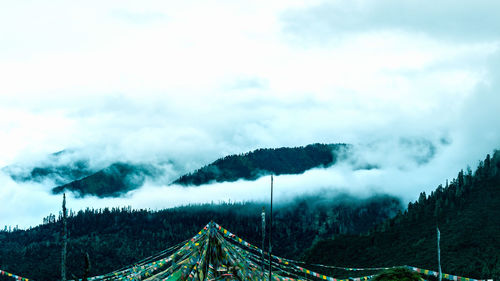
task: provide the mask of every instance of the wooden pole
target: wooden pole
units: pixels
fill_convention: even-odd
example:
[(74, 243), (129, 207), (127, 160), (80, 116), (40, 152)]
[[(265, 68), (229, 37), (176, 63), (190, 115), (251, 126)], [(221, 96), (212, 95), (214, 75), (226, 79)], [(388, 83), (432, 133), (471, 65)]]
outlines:
[(265, 245), (265, 207), (262, 207), (262, 211), (261, 215), (262, 221), (262, 256), (262, 272), (264, 272), (265, 266), (265, 257), (264, 253)]
[(90, 271), (91, 266), (90, 261), (89, 254), (86, 252), (84, 256), (85, 262), (84, 276), (83, 276), (82, 280), (84, 281), (88, 281), (88, 278)]
[(442, 279), (442, 274), (440, 258), (440, 232), (438, 226), (437, 229), (437, 250), (438, 258), (439, 274), (439, 281), (443, 280)]
[(66, 281), (66, 271), (67, 241), (67, 226), (66, 217), (67, 219), (66, 200), (65, 193), (63, 194), (62, 213), (62, 240), (61, 261), (61, 279), (62, 281)]
[(270, 210), (270, 214), (269, 239), (269, 281), (273, 280), (272, 279), (272, 228), (273, 208), (273, 175), (271, 175), (271, 193)]

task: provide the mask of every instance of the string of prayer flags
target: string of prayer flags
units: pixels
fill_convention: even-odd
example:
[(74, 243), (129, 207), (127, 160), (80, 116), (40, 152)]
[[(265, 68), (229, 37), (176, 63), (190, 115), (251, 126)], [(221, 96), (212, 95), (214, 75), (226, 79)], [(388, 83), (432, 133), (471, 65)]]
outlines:
[[(237, 236), (214, 222), (210, 222), (192, 238), (171, 247), (127, 267), (106, 274), (88, 278), (89, 281), (117, 281), (184, 280), (188, 281), (201, 280), (238, 280), (257, 281), (263, 280), (290, 281), (324, 280), (331, 281), (359, 281), (372, 279), (374, 275), (344, 278), (336, 278), (313, 271), (304, 267), (306, 263), (271, 255), (270, 261), (264, 261), (261, 256), (270, 254)], [(428, 276), (438, 276), (438, 272), (409, 266), (362, 268), (342, 267), (330, 265), (310, 264), (310, 266), (345, 270), (354, 272), (371, 270), (376, 271), (394, 268), (406, 268)], [(444, 280), (477, 281), (492, 281), (491, 279), (481, 280), (457, 276), (449, 274), (443, 274)], [(10, 277), (20, 281), (31, 281), (25, 278), (0, 270), (0, 275)], [(267, 268), (268, 264), (273, 270), (270, 277)]]
[(0, 275), (3, 276), (11, 277), (16, 280), (23, 281), (29, 281), (30, 279), (15, 275), (15, 274), (10, 273), (3, 270), (0, 270)]

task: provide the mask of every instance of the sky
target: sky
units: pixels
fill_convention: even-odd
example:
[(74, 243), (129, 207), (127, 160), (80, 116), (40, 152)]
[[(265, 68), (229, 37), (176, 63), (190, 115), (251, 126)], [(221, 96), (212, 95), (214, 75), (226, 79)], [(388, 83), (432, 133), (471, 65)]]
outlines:
[[(158, 164), (167, 172), (163, 181), (147, 181), (142, 188), (117, 199), (74, 198), (71, 194), (67, 205), (73, 209), (127, 206), (156, 209), (191, 203), (255, 200), (267, 200), (268, 178), (256, 181), (216, 184), (186, 189), (164, 183), (226, 155), (270, 147), (299, 146), (315, 143), (352, 143), (357, 149), (345, 163), (326, 169), (315, 169), (302, 175), (278, 176), (275, 181), (277, 198), (285, 198), (311, 192), (345, 191), (363, 197), (375, 193), (388, 193), (401, 197), (403, 201), (415, 200), (421, 191), (429, 192), (468, 166), (475, 167), (480, 160), (500, 146), (500, 124), (497, 117), (500, 101), (500, 20), (497, 15), (500, 5), (497, 1), (444, 1), (435, 2), (383, 0), (375, 1), (281, 1), (85, 1), (80, 3), (54, 0), (49, 3), (38, 1), (17, 1), (1, 3), (0, 16), (0, 167), (21, 164), (27, 167), (35, 165), (54, 152), (71, 149), (75, 157), (86, 157), (96, 169), (116, 161)], [(0, 225), (35, 226), (50, 213), (57, 213), (62, 199), (49, 193), (53, 183), (17, 183), (0, 171)], [(355, 166), (367, 162), (377, 164), (378, 169), (360, 170)]]

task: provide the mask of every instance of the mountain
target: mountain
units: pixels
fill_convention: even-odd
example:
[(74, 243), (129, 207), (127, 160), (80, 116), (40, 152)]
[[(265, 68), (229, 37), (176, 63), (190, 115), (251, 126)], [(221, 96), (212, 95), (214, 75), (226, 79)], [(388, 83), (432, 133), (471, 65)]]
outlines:
[[(272, 174), (278, 175), (283, 174), (299, 174), (316, 167), (327, 167), (336, 163), (340, 155), (351, 146), (344, 144), (312, 144), (304, 147), (297, 147), (291, 148), (285, 147), (274, 149), (260, 149), (238, 155), (230, 155), (220, 159), (192, 173), (183, 175), (171, 184), (190, 185), (199, 185), (212, 182), (235, 181), (241, 179), (254, 180), (261, 176)], [(101, 197), (118, 197), (129, 191), (140, 187), (148, 178), (152, 179), (162, 175), (162, 171), (149, 164), (126, 163), (116, 162), (105, 168), (87, 175), (87, 170), (82, 170), (84, 176), (62, 184), (52, 189), (53, 193), (61, 193), (65, 191), (71, 191), (82, 197), (89, 195)]]
[(76, 151), (70, 150), (63, 150), (49, 155), (45, 158), (35, 163), (28, 163), (16, 164), (4, 167), (2, 171), (11, 177), (15, 182), (43, 182), (47, 180), (53, 181), (55, 184), (60, 185), (65, 184), (92, 174), (96, 171), (90, 167), (88, 158), (74, 155)]
[[(443, 272), (475, 278), (500, 278), (500, 152), (496, 150), (492, 157), (487, 156), (485, 160), (480, 162), (474, 173), (470, 170), (459, 172), (457, 177), (443, 187), (441, 185), (429, 195), (421, 193), (418, 201), (409, 203), (407, 210), (384, 222), (369, 233), (361, 235), (340, 235), (332, 239), (319, 241), (304, 254), (307, 262), (349, 267), (370, 267), (404, 265), (404, 264), (437, 271), (436, 229), (437, 225), (441, 233), (441, 260)], [(338, 277), (346, 272), (336, 272)]]
[[(150, 163), (133, 163), (115, 162), (99, 170), (89, 165), (89, 159), (82, 157), (75, 150), (65, 150), (52, 154), (40, 162), (29, 165), (11, 165), (1, 169), (17, 182), (43, 182), (47, 180), (58, 185), (51, 190), (56, 194), (66, 191), (74, 192), (81, 197), (89, 195), (101, 197), (117, 197), (142, 186), (145, 180), (162, 176), (163, 172)], [(254, 180), (261, 176), (272, 174), (278, 175), (283, 174), (299, 174), (313, 168), (330, 166), (336, 163), (341, 154), (351, 147), (346, 144), (313, 144), (302, 147), (267, 149), (260, 149), (238, 155), (229, 155), (199, 169), (192, 173), (181, 176), (171, 184), (190, 185), (200, 185), (213, 182), (235, 181), (241, 179)]]
[(53, 188), (52, 191), (57, 194), (66, 191), (71, 191), (82, 197), (86, 195), (94, 195), (100, 197), (117, 197), (129, 191), (142, 186), (147, 178), (152, 178), (162, 173), (152, 165), (140, 164), (133, 164), (117, 162), (95, 173), (75, 181)]
[(273, 174), (277, 175), (286, 174), (300, 174), (310, 169), (320, 167), (327, 167), (335, 164), (340, 154), (350, 147), (348, 144), (321, 144), (318, 143), (305, 146), (291, 148), (287, 147), (272, 149), (260, 149), (238, 155), (230, 155), (215, 161), (191, 173), (182, 176), (172, 183), (188, 186), (192, 184), (196, 186), (213, 182), (232, 182), (241, 179), (250, 180), (254, 180), (262, 176)]
[[(2, 171), (11, 177), (15, 182), (31, 182), (57, 184), (51, 191), (56, 194), (66, 191), (74, 192), (78, 196), (83, 197), (87, 195), (92, 195), (100, 197), (116, 197), (136, 188), (141, 187), (147, 178), (155, 178), (162, 175), (162, 171), (151, 164), (115, 162), (100, 169), (96, 169), (94, 165), (90, 165), (90, 159), (81, 155), (78, 151), (68, 149), (51, 154), (44, 158), (34, 163), (28, 163), (16, 164), (4, 167)], [(103, 167), (102, 162), (99, 166)]]
[[(25, 165), (12, 165), (1, 169), (18, 182), (24, 182), (28, 181), (41, 182), (48, 180), (57, 184), (53, 189), (53, 193), (60, 193), (64, 191), (72, 191), (81, 197), (92, 195), (100, 197), (117, 197), (141, 186), (148, 179), (155, 179), (165, 176), (162, 169), (156, 168), (158, 163), (140, 163), (110, 162), (89, 165), (91, 159), (81, 156), (77, 150), (65, 150), (52, 154), (46, 159), (29, 167)], [(334, 165), (341, 160), (345, 160), (356, 169), (378, 169), (377, 165), (362, 157), (347, 159), (355, 153), (353, 145), (345, 144), (321, 144), (317, 143), (305, 146), (295, 147), (263, 148), (241, 154), (230, 155), (219, 159), (191, 173), (182, 175), (171, 183), (186, 186), (197, 186), (214, 182), (233, 182), (239, 180), (255, 180), (265, 175), (300, 174), (314, 168), (322, 168)], [(410, 162), (420, 165), (425, 164), (433, 158), (437, 148), (431, 141), (424, 139), (403, 138), (394, 144), (397, 148), (394, 153), (403, 152), (403, 156)], [(370, 150), (377, 150), (377, 145), (366, 147)]]
[[(70, 212), (68, 220), (68, 277), (77, 278), (82, 277), (84, 265), (83, 255), (88, 251), (91, 262), (91, 276), (109, 272), (131, 264), (190, 238), (210, 221), (217, 222), (254, 245), (262, 245), (261, 212), (266, 203), (233, 203), (193, 205), (152, 212), (147, 210), (115, 209), (86, 210), (75, 213)], [(362, 200), (345, 195), (326, 198), (322, 195), (299, 198), (291, 202), (276, 204), (273, 209), (273, 253), (284, 257), (295, 258), (312, 245), (313, 241), (324, 239), (340, 233), (357, 233), (366, 231), (387, 218), (395, 215), (402, 207), (398, 199), (381, 195)], [(40, 281), (59, 279), (61, 241), (60, 236), (61, 220), (50, 214), (42, 225), (26, 230), (0, 231), (0, 269)], [(265, 222), (269, 222), (269, 213)]]

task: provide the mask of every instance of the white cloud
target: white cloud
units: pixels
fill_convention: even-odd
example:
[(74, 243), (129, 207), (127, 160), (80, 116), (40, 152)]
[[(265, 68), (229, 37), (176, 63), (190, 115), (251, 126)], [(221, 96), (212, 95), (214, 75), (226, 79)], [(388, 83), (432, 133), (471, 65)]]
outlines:
[(450, 0), (446, 0), (431, 4), (415, 0), (404, 1), (390, 0), (376, 0), (348, 1), (339, 0), (335, 1), (320, 1), (312, 4), (305, 8), (291, 9), (283, 14), (285, 30), (293, 37), (306, 38), (311, 41), (323, 43), (338, 39), (348, 34), (377, 30), (384, 30), (397, 31), (404, 30), (416, 34), (427, 34), (437, 38), (456, 42), (467, 41), (497, 41), (500, 24), (496, 15), (495, 10), (499, 8), (498, 2), (487, 0), (457, 2)]
[[(47, 154), (67, 148), (76, 148), (75, 157), (90, 157), (95, 168), (114, 161), (155, 162), (172, 161), (175, 166), (172, 176), (195, 169), (220, 157), (264, 147), (297, 146), (317, 142), (331, 143), (340, 142), (359, 144), (387, 143), (396, 145), (401, 138), (431, 140), (438, 148), (437, 157), (426, 165), (400, 170), (410, 152), (401, 149), (402, 158), (394, 158), (380, 171), (351, 171), (347, 168), (312, 172), (302, 176), (279, 177), (293, 190), (302, 190), (294, 182), (311, 181), (311, 186), (324, 187), (330, 181), (355, 190), (379, 189), (396, 192), (396, 186), (414, 191), (431, 188), (468, 164), (473, 165), (498, 145), (500, 138), (495, 111), (498, 104), (498, 40), (494, 28), (499, 23), (483, 3), (457, 8), (451, 1), (433, 5), (434, 14), (407, 8), (416, 5), (384, 1), (380, 5), (373, 1), (324, 3), (320, 1), (217, 1), (213, 2), (125, 1), (70, 3), (65, 0), (50, 3), (10, 3), (0, 13), (0, 166), (21, 162), (34, 162)], [(197, 189), (160, 188), (151, 183), (128, 199), (74, 200), (76, 206), (127, 204), (145, 207), (160, 207), (206, 199), (203, 192), (214, 188), (210, 198), (226, 198), (223, 193), (235, 185), (251, 188), (254, 183), (223, 184)], [(50, 185), (18, 185), (2, 176), (2, 198), (13, 209), (24, 195), (33, 206), (36, 198), (41, 198), (39, 209), (32, 209), (24, 218), (32, 223), (52, 209), (57, 197), (49, 195), (29, 196), (37, 187), (47, 193)], [(463, 10), (470, 8), (476, 14), (483, 11), (490, 27), (474, 21), (473, 28), (465, 28), (468, 22), (460, 20)], [(171, 199), (165, 204), (147, 200), (147, 190), (167, 194)], [(227, 195), (234, 199), (255, 198), (243, 188)], [(7, 210), (1, 221), (10, 224), (22, 218)], [(420, 15), (440, 24), (422, 24), (426, 19), (416, 20)], [(379, 151), (390, 152), (390, 147), (377, 145)], [(448, 145), (439, 145), (441, 137), (452, 142)], [(449, 30), (450, 22), (457, 22), (457, 29)], [(338, 15), (333, 19), (341, 25), (332, 24), (331, 13)], [(378, 162), (383, 154), (376, 154), (372, 157)], [(399, 21), (407, 15), (414, 20)], [(484, 28), (478, 36), (474, 28)], [(313, 181), (312, 174), (323, 180)]]
[[(312, 169), (301, 175), (285, 175), (275, 176), (274, 185), (274, 198), (276, 203), (285, 202), (303, 194), (331, 196), (342, 193), (346, 193), (362, 198), (366, 198), (374, 194), (388, 193), (402, 198), (404, 202), (415, 199), (421, 191), (429, 192), (445, 181), (443, 175), (452, 177), (463, 166), (445, 163), (450, 157), (442, 146), (436, 148), (435, 154), (430, 157), (428, 163), (420, 164), (415, 161), (415, 156), (428, 155), (428, 150), (420, 145), (407, 146), (399, 140), (376, 142), (368, 146), (357, 146), (354, 151), (347, 154), (349, 158), (330, 168), (322, 169)], [(120, 198), (108, 198), (100, 199), (95, 197), (75, 198), (72, 194), (68, 194), (68, 207), (77, 210), (88, 208), (121, 207), (129, 206), (133, 208), (160, 209), (189, 204), (235, 201), (269, 201), (270, 178), (266, 176), (254, 181), (243, 181), (207, 184), (197, 187), (186, 187), (175, 185), (166, 186), (157, 182), (148, 181), (139, 189), (130, 192)], [(24, 227), (41, 223), (43, 217), (50, 213), (59, 213), (61, 195), (50, 195), (47, 188), (51, 183), (37, 184), (16, 184), (3, 175), (1, 181), (6, 184), (0, 195), (4, 198), (9, 198), (0, 207), (0, 220), (3, 224)], [(375, 165), (375, 169), (361, 169), (367, 164)], [(171, 181), (176, 172), (170, 170)], [(17, 212), (22, 209), (22, 216)]]

